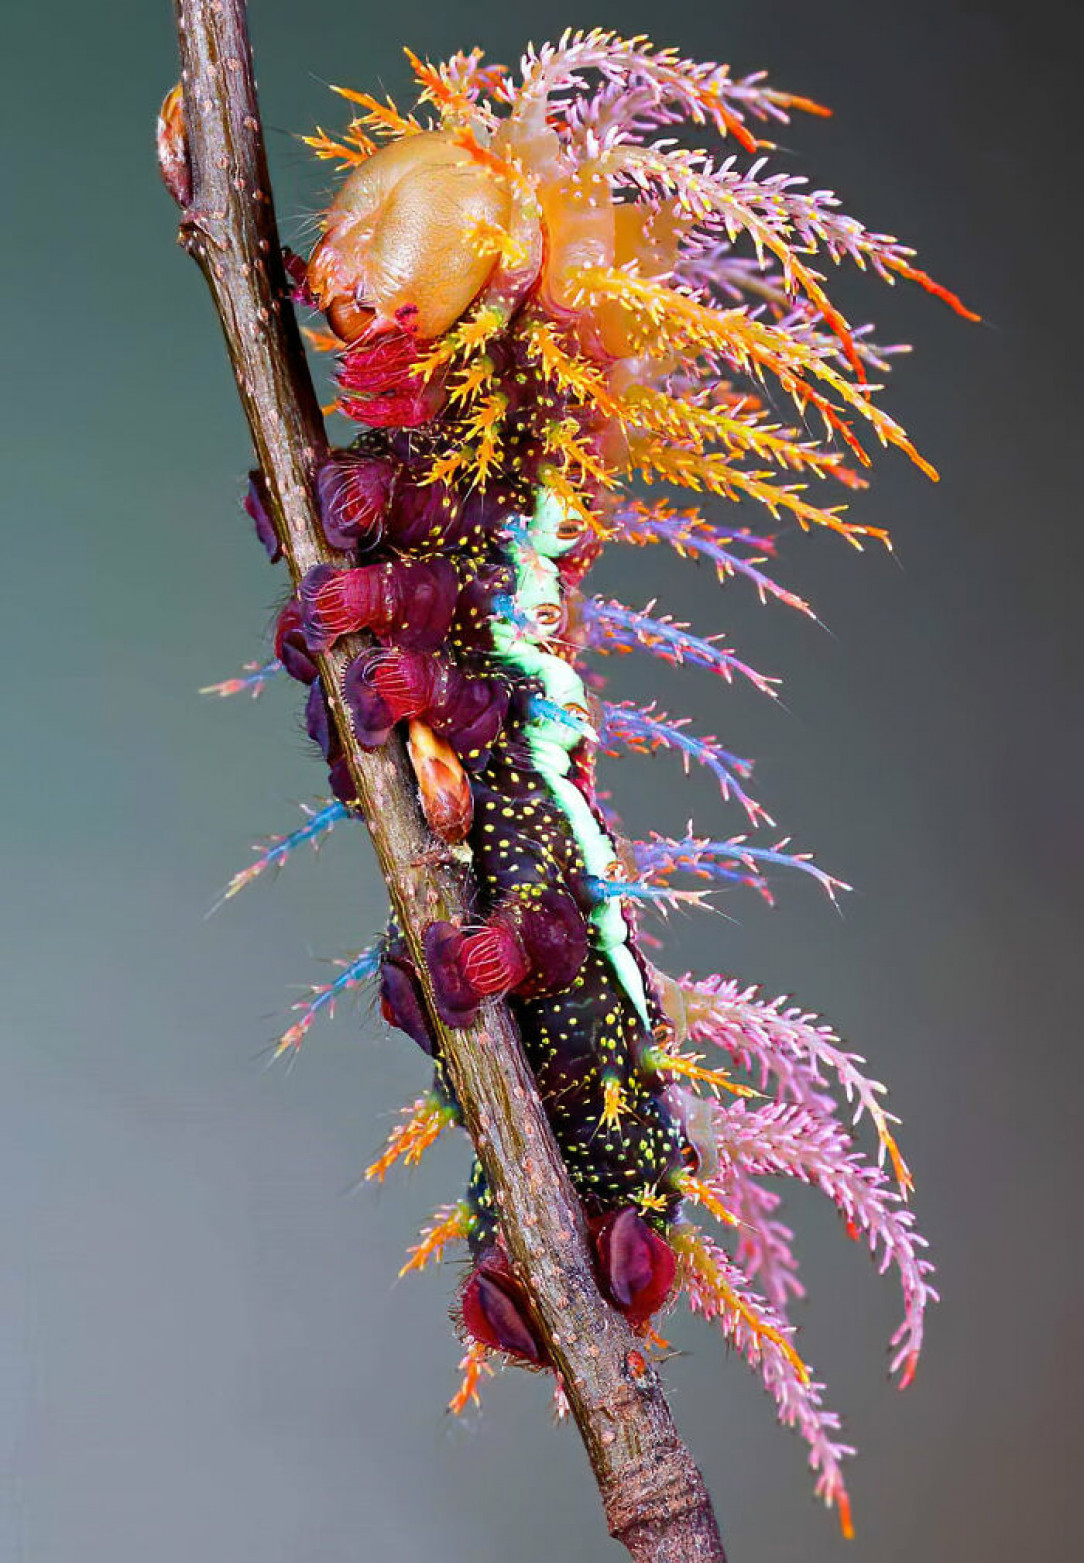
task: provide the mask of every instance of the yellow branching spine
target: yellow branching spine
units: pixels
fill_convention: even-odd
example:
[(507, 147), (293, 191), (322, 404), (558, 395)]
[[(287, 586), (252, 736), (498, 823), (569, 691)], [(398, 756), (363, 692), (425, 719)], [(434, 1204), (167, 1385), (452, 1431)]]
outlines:
[(445, 1129), (456, 1121), (456, 1112), (433, 1093), (425, 1093), (403, 1111), (403, 1121), (392, 1131), (383, 1154), (365, 1170), (365, 1179), (382, 1181), (387, 1173), (398, 1160), (402, 1159), (407, 1166), (415, 1165)]

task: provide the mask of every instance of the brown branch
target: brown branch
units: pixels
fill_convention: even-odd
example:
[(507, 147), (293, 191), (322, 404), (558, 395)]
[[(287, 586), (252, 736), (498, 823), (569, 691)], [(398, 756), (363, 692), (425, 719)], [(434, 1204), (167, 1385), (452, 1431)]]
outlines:
[[(473, 1028), (452, 1031), (432, 1018), (459, 1102), (497, 1204), (511, 1261), (530, 1296), (537, 1327), (559, 1372), (600, 1488), (609, 1529), (641, 1563), (719, 1563), (725, 1556), (703, 1479), (675, 1431), (657, 1374), (625, 1320), (602, 1299), (595, 1282), (581, 1210), (554, 1140), (508, 1008), (490, 1002)], [(325, 544), (311, 488), (314, 472), (326, 448), (325, 433), (286, 288), (259, 117), (243, 0), (175, 0), (182, 67), (182, 95), (165, 135), (164, 174), (183, 211), (179, 240), (204, 273), (218, 312), (285, 556), (295, 583), (318, 561), (349, 563)], [(397, 739), (371, 754), (356, 743), (343, 697), (343, 674), (362, 643), (346, 641), (317, 661), (399, 924), (424, 975), (421, 932), (433, 918), (466, 920), (472, 902), (470, 877), (452, 865), (434, 865), (408, 761)]]

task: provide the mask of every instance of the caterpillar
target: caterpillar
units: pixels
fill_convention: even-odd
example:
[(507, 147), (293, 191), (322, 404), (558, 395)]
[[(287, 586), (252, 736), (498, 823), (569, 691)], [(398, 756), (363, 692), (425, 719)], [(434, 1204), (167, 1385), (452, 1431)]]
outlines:
[[(769, 891), (776, 866), (812, 874), (831, 896), (847, 888), (787, 842), (750, 834), (774, 823), (748, 791), (750, 763), (652, 706), (607, 702), (590, 655), (637, 650), (777, 692), (729, 646), (656, 612), (591, 596), (586, 578), (605, 547), (663, 545), (806, 615), (813, 609), (772, 574), (778, 523), (831, 530), (856, 548), (887, 535), (848, 516), (843, 496), (865, 486), (866, 433), (937, 475), (877, 399), (890, 351), (848, 321), (826, 292), (823, 258), (915, 283), (972, 319), (962, 302), (916, 266), (912, 250), (842, 214), (835, 196), (768, 169), (755, 126), (826, 112), (807, 98), (597, 29), (526, 53), (518, 77), (471, 51), (434, 66), (407, 52), (420, 90), (414, 113), (354, 90), (337, 89), (357, 110), (343, 135), (305, 138), (345, 172), (309, 257), (286, 253), (294, 301), (324, 315), (311, 343), (335, 354), (335, 408), (356, 431), (318, 470), (318, 500), (327, 543), (354, 556), (350, 567), (315, 566), (278, 615), (273, 659), (215, 688), (257, 692), (280, 670), (307, 686), (305, 725), (328, 765), (331, 800), (233, 880), (226, 894), (352, 815), (353, 791), (314, 659), (343, 636), (365, 630), (372, 644), (350, 666), (345, 692), (356, 741), (373, 750), (404, 731), (423, 813), (441, 849), (468, 857), (478, 891), (471, 924), (430, 923), (424, 953), (441, 1021), (465, 1026), (488, 995), (507, 996), (544, 1106), (592, 1235), (600, 1288), (651, 1345), (659, 1312), (681, 1295), (737, 1345), (808, 1445), (818, 1493), (850, 1528), (839, 1421), (797, 1350), (788, 1304), (803, 1291), (771, 1176), (791, 1176), (821, 1188), (904, 1291), (892, 1367), (908, 1383), (918, 1360), (933, 1271), (907, 1203), (912, 1186), (879, 1085), (823, 1022), (727, 977), (668, 976), (645, 956), (640, 923), (651, 910), (702, 898), (705, 880)], [(493, 1360), (549, 1367), (477, 1162), (465, 1195), (436, 1214), (403, 1267), (416, 1270), (463, 1242), (471, 1259), (457, 1307), (467, 1347), (455, 1410), (469, 1403)], [(306, 1000), (278, 1048), (292, 1049), (342, 993), (375, 977), (383, 1014), (433, 1060), (434, 1084), (407, 1110), (369, 1176), (415, 1160), (459, 1115), (409, 952), (394, 926)], [(598, 761), (622, 746), (705, 766), (749, 825), (741, 834), (625, 841), (595, 787)], [(673, 498), (674, 491), (763, 507), (769, 530), (726, 525)], [(272, 561), (279, 552), (255, 472), (245, 504)], [(689, 150), (673, 131), (688, 125), (717, 136), (722, 152)], [(878, 1139), (876, 1158), (861, 1149), (853, 1125), (866, 1118)], [(795, 406), (793, 425), (772, 410), (772, 389)]]

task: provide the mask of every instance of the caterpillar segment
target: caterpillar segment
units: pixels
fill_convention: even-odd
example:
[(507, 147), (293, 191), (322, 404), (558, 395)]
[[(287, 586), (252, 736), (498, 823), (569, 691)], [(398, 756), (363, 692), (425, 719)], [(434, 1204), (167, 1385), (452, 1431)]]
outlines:
[[(348, 167), (309, 262), (290, 258), (295, 298), (323, 312), (337, 356), (338, 406), (357, 436), (322, 463), (316, 485), (327, 543), (352, 557), (348, 567), (316, 566), (278, 616), (274, 660), (307, 688), (306, 727), (324, 756), (339, 811), (353, 798), (314, 658), (343, 635), (365, 632), (371, 642), (349, 667), (345, 694), (356, 740), (372, 749), (403, 732), (426, 819), (439, 842), (469, 855), (478, 894), (469, 925), (434, 922), (423, 933), (427, 970), (443, 1022), (465, 1026), (490, 994), (509, 998), (547, 1115), (591, 1230), (600, 1288), (650, 1343), (653, 1319), (678, 1293), (736, 1343), (807, 1444), (820, 1495), (848, 1516), (837, 1421), (792, 1345), (786, 1302), (798, 1288), (777, 1195), (757, 1180), (787, 1175), (817, 1185), (902, 1283), (905, 1312), (893, 1363), (911, 1377), (932, 1287), (913, 1219), (879, 1163), (866, 1158), (831, 1082), (882, 1130), (881, 1088), (815, 1019), (724, 978), (674, 980), (645, 961), (636, 929), (643, 908), (700, 896), (670, 884), (676, 874), (760, 888), (780, 865), (811, 874), (831, 896), (844, 886), (786, 843), (707, 835), (622, 843), (594, 791), (597, 758), (618, 746), (673, 752), (708, 769), (753, 830), (773, 820), (746, 792), (750, 763), (649, 706), (602, 704), (586, 654), (643, 651), (775, 694), (778, 681), (755, 672), (720, 636), (584, 593), (584, 580), (607, 542), (663, 543), (768, 601), (813, 613), (759, 568), (776, 547), (763, 528), (717, 526), (679, 503), (692, 490), (834, 532), (855, 544), (878, 533), (819, 503), (813, 477), (855, 478), (843, 461), (868, 464), (863, 432), (923, 463), (866, 380), (865, 364), (888, 365), (863, 326), (856, 333), (825, 293), (826, 259), (916, 283), (967, 314), (899, 242), (840, 215), (836, 198), (727, 155), (757, 145), (749, 124), (816, 106), (764, 84), (596, 29), (526, 54), (520, 78), (463, 53), (437, 68), (417, 62), (420, 119), (353, 92), (357, 114), (344, 139), (312, 142)], [(491, 1193), (476, 1161), (465, 1197), (436, 1218), (407, 1262), (415, 1269), (465, 1239), (473, 1265), (459, 1292), (458, 1320), (468, 1341), (456, 1410), (469, 1403), (495, 1355), (538, 1369), (548, 1365), (528, 1299), (508, 1263)], [(374, 1177), (415, 1156), (458, 1116), (411, 956), (392, 927), (380, 947), (380, 1009), (432, 1059), (434, 1080), (373, 1167)], [(278, 555), (258, 473), (244, 502), (269, 557)], [(724, 154), (688, 151), (672, 131), (682, 121), (723, 138)], [(637, 478), (664, 491), (649, 505), (628, 492)], [(700, 1216), (719, 1221), (719, 1243), (699, 1230)], [(720, 1047), (719, 1065), (688, 1048)]]

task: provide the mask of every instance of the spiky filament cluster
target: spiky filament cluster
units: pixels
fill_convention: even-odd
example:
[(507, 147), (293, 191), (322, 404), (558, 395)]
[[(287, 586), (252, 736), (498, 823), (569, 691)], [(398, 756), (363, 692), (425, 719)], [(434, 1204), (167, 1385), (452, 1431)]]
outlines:
[[(768, 873), (781, 865), (811, 874), (831, 896), (847, 888), (784, 840), (737, 834), (621, 841), (595, 790), (599, 755), (667, 750), (708, 769), (754, 829), (775, 824), (747, 790), (751, 763), (651, 706), (600, 701), (585, 655), (643, 651), (775, 694), (779, 680), (754, 670), (721, 635), (586, 593), (583, 578), (607, 542), (666, 547), (811, 618), (811, 605), (775, 578), (772, 527), (727, 524), (694, 508), (690, 493), (756, 503), (772, 518), (832, 531), (857, 547), (886, 533), (847, 514), (846, 495), (864, 487), (871, 437), (935, 473), (880, 402), (878, 383), (895, 352), (849, 322), (826, 290), (829, 261), (916, 283), (967, 314), (898, 241), (844, 216), (834, 195), (769, 170), (758, 130), (818, 105), (728, 70), (597, 29), (526, 54), (518, 77), (470, 52), (434, 66), (409, 55), (421, 91), (410, 113), (358, 91), (337, 89), (356, 110), (344, 134), (308, 137), (312, 150), (348, 171), (312, 257), (292, 266), (298, 299), (324, 311), (329, 329), (309, 333), (314, 346), (337, 352), (338, 409), (362, 429), (318, 474), (328, 542), (355, 555), (354, 569), (315, 568), (279, 618), (274, 659), (213, 692), (258, 691), (279, 666), (310, 687), (305, 721), (329, 763), (334, 799), (229, 884), (227, 896), (350, 813), (351, 798), (312, 657), (342, 635), (367, 628), (380, 644), (353, 663), (346, 688), (358, 742), (375, 748), (402, 723), (436, 850), (467, 853), (481, 891), (474, 925), (431, 924), (425, 950), (443, 1021), (464, 1024), (487, 994), (510, 993), (537, 1085), (595, 1238), (600, 1285), (651, 1344), (653, 1316), (671, 1294), (715, 1321), (760, 1374), (783, 1419), (806, 1438), (819, 1492), (850, 1528), (837, 1420), (797, 1350), (787, 1304), (802, 1291), (773, 1179), (790, 1176), (824, 1191), (881, 1266), (898, 1272), (905, 1302), (891, 1365), (908, 1382), (920, 1348), (931, 1273), (905, 1201), (912, 1187), (878, 1085), (823, 1024), (724, 978), (673, 980), (646, 962), (637, 935), (642, 909), (698, 904), (705, 892), (673, 885), (679, 874), (768, 891)], [(485, 1181), (477, 1167), (467, 1197), (439, 1210), (403, 1265), (419, 1270), (465, 1240), (476, 1261), (459, 1299), (467, 1348), (455, 1411), (477, 1399), (480, 1380), (501, 1359), (548, 1366), (505, 1252)], [(384, 1015), (436, 1054), (410, 959), (392, 927), (374, 960), (365, 954), (308, 997), (278, 1050), (295, 1047), (319, 1013), (379, 965)], [(407, 1110), (367, 1177), (416, 1160), (459, 1115), (437, 1055), (435, 1085)], [(691, 149), (672, 134), (684, 126), (722, 141), (722, 152)], [(865, 1116), (881, 1153), (869, 1158), (853, 1134)], [(719, 1240), (693, 1224), (696, 1215), (719, 1223)], [(260, 529), (257, 484), (248, 505)], [(633, 486), (661, 489), (648, 504)], [(847, 1124), (834, 1091), (854, 1107)]]

